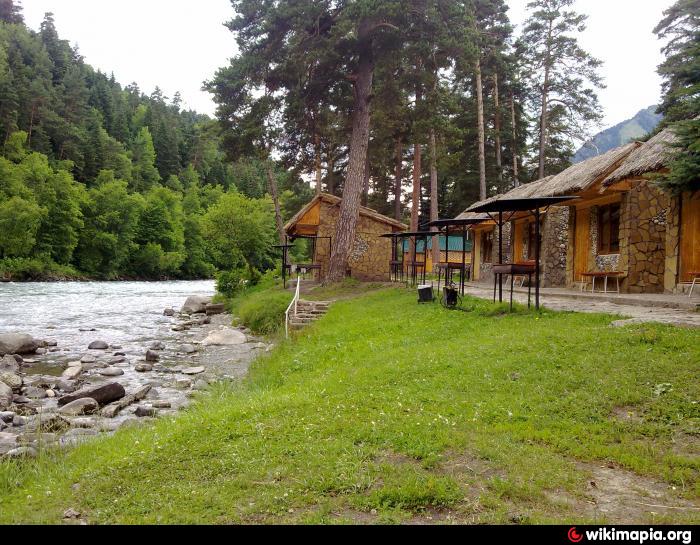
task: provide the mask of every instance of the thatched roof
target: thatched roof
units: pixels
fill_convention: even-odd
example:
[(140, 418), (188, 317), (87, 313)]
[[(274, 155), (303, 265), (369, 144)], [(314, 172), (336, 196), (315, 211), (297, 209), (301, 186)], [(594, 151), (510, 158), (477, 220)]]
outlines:
[[(302, 218), (320, 201), (325, 202), (334, 206), (339, 206), (343, 200), (339, 197), (325, 193), (316, 196), (293, 217), (284, 227), (286, 233), (291, 231)], [(360, 209), (360, 215), (368, 217), (374, 220), (388, 225), (395, 228), (403, 231), (408, 229), (408, 226), (392, 218), (383, 215), (372, 209), (362, 206)]]
[(607, 187), (624, 179), (638, 177), (648, 173), (658, 171), (664, 167), (668, 159), (669, 147), (678, 140), (676, 136), (670, 129), (665, 129), (648, 141), (640, 145), (631, 153), (617, 169), (604, 180), (603, 185)]
[(489, 203), (502, 199), (516, 199), (527, 198), (533, 196), (538, 196), (539, 190), (552, 178), (551, 176), (531, 183), (521, 185), (504, 194), (500, 194), (482, 201), (476, 203), (470, 206), (469, 208), (456, 219), (468, 219), (473, 218), (477, 219), (482, 216), (486, 219), (490, 219), (489, 215), (482, 213), (478, 213), (468, 212), (470, 210)]

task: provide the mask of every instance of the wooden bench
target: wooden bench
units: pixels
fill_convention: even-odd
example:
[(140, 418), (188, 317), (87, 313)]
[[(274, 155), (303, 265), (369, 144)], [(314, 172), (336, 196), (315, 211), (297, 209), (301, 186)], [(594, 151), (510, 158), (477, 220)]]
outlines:
[(620, 294), (620, 279), (625, 277), (625, 273), (618, 271), (606, 271), (602, 272), (589, 272), (580, 274), (582, 278), (581, 285), (581, 291), (583, 291), (589, 282), (584, 279), (591, 278), (592, 288), (591, 293), (595, 293), (595, 288), (596, 280), (602, 278), (604, 281), (604, 289), (603, 293), (608, 293), (608, 279), (613, 278), (616, 280), (616, 293)]
[(691, 288), (689, 293), (689, 297), (692, 297), (692, 294), (695, 286), (698, 281), (700, 281), (700, 271), (693, 271), (695, 272), (690, 272), (689, 274), (692, 279), (692, 283)]

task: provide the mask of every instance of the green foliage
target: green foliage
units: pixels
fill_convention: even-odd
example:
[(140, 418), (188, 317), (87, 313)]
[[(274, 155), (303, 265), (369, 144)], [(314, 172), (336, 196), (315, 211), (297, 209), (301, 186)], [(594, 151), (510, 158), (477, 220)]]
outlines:
[(285, 317), (285, 312), (291, 301), (292, 297), (289, 292), (279, 289), (267, 290), (251, 294), (242, 301), (238, 307), (237, 314), (243, 324), (249, 328), (256, 334), (266, 335), (275, 333), (284, 325)]
[(217, 292), (227, 298), (232, 298), (238, 294), (244, 287), (243, 275), (241, 270), (234, 270), (232, 271), (221, 271), (216, 276), (216, 286)]
[(228, 193), (203, 216), (202, 227), (209, 252), (215, 266), (221, 270), (235, 270), (245, 265), (250, 270), (254, 269), (265, 270), (274, 266), (274, 258), (272, 254), (272, 247), (275, 243), (275, 231), (272, 204), (268, 199), (249, 199), (237, 193)]
[(0, 232), (2, 236), (0, 240), (0, 257), (27, 257), (31, 255), (35, 245), (38, 232), (44, 212), (36, 203), (15, 196), (5, 201), (0, 203)]
[(659, 68), (659, 73), (664, 79), (664, 96), (659, 111), (665, 115), (664, 125), (672, 127), (678, 137), (678, 141), (669, 151), (672, 156), (668, 174), (662, 177), (661, 184), (675, 193), (700, 190), (700, 0), (678, 0), (664, 12), (664, 17), (654, 31), (660, 38), (669, 39), (664, 50), (666, 58)]

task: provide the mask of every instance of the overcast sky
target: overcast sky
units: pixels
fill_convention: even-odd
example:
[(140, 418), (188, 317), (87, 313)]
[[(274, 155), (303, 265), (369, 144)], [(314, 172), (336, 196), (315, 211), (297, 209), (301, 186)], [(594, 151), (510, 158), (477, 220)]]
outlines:
[[(207, 79), (235, 53), (234, 37), (223, 25), (233, 14), (229, 0), (201, 0), (195, 3), (189, 0), (23, 0), (26, 21), (31, 28), (38, 29), (45, 12), (53, 11), (60, 36), (77, 45), (88, 63), (107, 72), (112, 72), (123, 85), (136, 81), (144, 92), (150, 93), (158, 84), (170, 98), (177, 91), (181, 92), (185, 105), (200, 112), (213, 114), (214, 106), (208, 94), (200, 90), (202, 82)], [(663, 12), (675, 0), (577, 0), (576, 10), (589, 15), (588, 29), (580, 38), (583, 47), (605, 62), (602, 72), (608, 87), (599, 93), (605, 112), (604, 126), (610, 126), (630, 118), (638, 111), (659, 101), (661, 82), (655, 70), (661, 61), (660, 44), (652, 33)], [(528, 0), (507, 0), (511, 7), (510, 18), (517, 25), (524, 20)]]

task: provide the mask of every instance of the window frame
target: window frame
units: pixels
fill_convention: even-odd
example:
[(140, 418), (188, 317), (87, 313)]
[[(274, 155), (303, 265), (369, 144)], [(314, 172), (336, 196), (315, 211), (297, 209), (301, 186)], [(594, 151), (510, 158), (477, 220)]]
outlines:
[(597, 225), (598, 229), (597, 236), (597, 251), (598, 255), (614, 255), (620, 253), (620, 232), (621, 202), (598, 206), (597, 217)]

